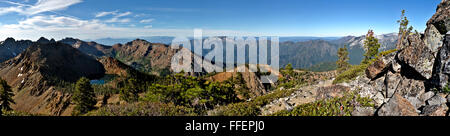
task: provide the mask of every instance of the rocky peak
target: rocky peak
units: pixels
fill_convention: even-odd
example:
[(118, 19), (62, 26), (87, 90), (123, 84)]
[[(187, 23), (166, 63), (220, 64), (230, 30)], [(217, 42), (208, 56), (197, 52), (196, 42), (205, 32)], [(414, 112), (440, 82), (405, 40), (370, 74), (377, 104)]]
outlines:
[(33, 42), (28, 40), (23, 40), (17, 41), (13, 38), (7, 38), (5, 41), (0, 43), (0, 62), (1, 62), (5, 61), (16, 56), (22, 52), (31, 45), (33, 44)]
[(135, 39), (137, 40), (134, 40), (130, 42), (129, 42), (125, 45), (138, 46), (150, 46), (151, 44), (151, 43), (145, 40), (139, 39)]
[(109, 46), (102, 45), (95, 42), (86, 42), (79, 39), (72, 38), (68, 37), (69, 38), (65, 38), (59, 41), (57, 42), (59, 42), (70, 45), (75, 48), (86, 54), (97, 57), (109, 56), (113, 56), (112, 48)]
[(36, 43), (41, 44), (49, 44), (50, 42), (51, 41), (43, 37), (39, 38), (36, 42)]
[(80, 40), (78, 39), (73, 38), (69, 37), (67, 37), (59, 41), (60, 42), (67, 44), (72, 45), (78, 42)]
[(438, 6), (436, 10), (436, 14), (427, 22), (427, 26), (431, 26), (432, 25), (443, 35), (450, 31), (450, 1), (448, 0), (442, 0), (442, 1)]
[(10, 37), (4, 40), (6, 41), (3, 42), (4, 44), (13, 43), (17, 41), (13, 38)]

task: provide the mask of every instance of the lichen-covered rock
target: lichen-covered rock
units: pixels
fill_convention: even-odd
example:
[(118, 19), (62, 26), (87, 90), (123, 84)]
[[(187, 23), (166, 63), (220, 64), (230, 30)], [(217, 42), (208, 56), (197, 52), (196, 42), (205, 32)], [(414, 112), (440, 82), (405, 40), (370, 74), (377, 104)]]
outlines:
[(436, 95), (434, 96), (428, 100), (427, 101), (428, 105), (441, 105), (446, 103), (447, 101), (446, 99), (439, 95)]
[(428, 100), (434, 96), (436, 94), (432, 91), (431, 91), (424, 93), (421, 97), (422, 100)]
[(418, 116), (418, 113), (417, 113), (415, 108), (408, 100), (397, 94), (395, 94), (393, 98), (392, 98), (384, 105), (381, 108), (378, 112), (378, 115), (381, 116)]
[(350, 88), (348, 87), (337, 85), (331, 85), (333, 86), (323, 87), (319, 87), (317, 90), (317, 94), (316, 99), (318, 100), (325, 99), (336, 98), (343, 97), (344, 94), (350, 90)]
[[(405, 65), (410, 67), (424, 78), (429, 79), (433, 76), (443, 76), (438, 74), (433, 74), (433, 70), (435, 70), (434, 73), (441, 73), (435, 69), (443, 68), (439, 65), (433, 69), (435, 58), (439, 60), (435, 62), (438, 62), (444, 60), (442, 50), (447, 50), (442, 48), (439, 52), (439, 48), (443, 47), (443, 45), (446, 33), (450, 30), (450, 1), (446, 0), (443, 0), (437, 9), (435, 14), (433, 16), (427, 23), (427, 29), (426, 29), (423, 37), (420, 35), (415, 34), (406, 36), (406, 38), (400, 41), (398, 47), (401, 50), (397, 58)], [(444, 80), (437, 79), (437, 82)], [(446, 64), (441, 62), (439, 63)]]
[(388, 72), (386, 76), (384, 81), (385, 85), (384, 87), (383, 94), (384, 94), (386, 98), (391, 98), (395, 92), (399, 87), (397, 86), (401, 85), (402, 78), (400, 74), (399, 73), (395, 74), (390, 72)]
[(449, 95), (445, 98), (447, 99), (447, 103), (450, 103), (450, 95)]
[(425, 93), (426, 89), (425, 83), (423, 81), (411, 79), (403, 78), (397, 88), (396, 93), (400, 94), (402, 96), (415, 97), (419, 97), (423, 94)]
[(430, 25), (426, 31), (425, 33), (425, 37), (424, 41), (426, 46), (429, 47), (434, 54), (438, 52), (438, 48), (442, 46), (443, 45), (443, 41), (445, 34), (440, 34), (440, 33), (434, 25)]
[(372, 64), (368, 66), (368, 67), (365, 72), (368, 78), (373, 80), (378, 77), (386, 71), (387, 71), (390, 66), (392, 65), (392, 61), (394, 60), (395, 53), (392, 53), (385, 56), (381, 57)]
[(359, 107), (355, 107), (355, 109), (352, 113), (351, 115), (354, 116), (373, 116), (375, 112), (375, 109), (372, 107), (361, 107), (357, 106)]
[(425, 79), (430, 79), (432, 75), (433, 67), (433, 62), (435, 61), (435, 57), (430, 48), (426, 47), (424, 42), (420, 39), (419, 35), (410, 35), (406, 37), (406, 42), (403, 43), (403, 49), (399, 52), (398, 57), (399, 61), (404, 65), (408, 67), (412, 67), (411, 72), (407, 71), (410, 73), (416, 73), (420, 75), (413, 75), (415, 76), (419, 76), (415, 79), (427, 78)]
[(425, 116), (446, 116), (448, 109), (449, 108), (445, 105), (428, 105), (424, 107), (423, 110), (421, 114)]
[(442, 0), (442, 1), (438, 6), (436, 10), (436, 12), (432, 17), (427, 23), (427, 27), (433, 26), (438, 30), (440, 34), (446, 34), (450, 29), (450, 1), (448, 0)]
[(436, 88), (440, 88), (445, 87), (448, 83), (450, 72), (450, 35), (447, 35), (443, 43), (443, 45), (439, 50), (436, 60), (434, 64), (434, 68), (433, 77), (431, 78), (431, 82), (434, 86)]

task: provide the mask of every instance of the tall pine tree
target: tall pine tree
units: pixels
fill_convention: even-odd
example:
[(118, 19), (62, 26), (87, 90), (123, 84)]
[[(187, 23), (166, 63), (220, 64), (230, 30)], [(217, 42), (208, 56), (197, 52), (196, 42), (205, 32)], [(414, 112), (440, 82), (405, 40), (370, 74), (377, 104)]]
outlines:
[(73, 112), (73, 115), (77, 115), (84, 114), (94, 109), (97, 102), (96, 99), (94, 91), (90, 83), (90, 80), (84, 77), (78, 80), (76, 84), (76, 89), (73, 95), (72, 102), (76, 105)]
[(374, 37), (374, 33), (373, 30), (369, 30), (366, 36), (366, 38), (364, 42), (364, 46), (366, 50), (366, 53), (364, 55), (365, 57), (363, 61), (362, 60), (362, 64), (367, 64), (369, 63), (371, 59), (375, 58), (378, 53), (378, 51), (381, 45), (378, 41), (378, 39)]
[(336, 63), (337, 67), (337, 72), (340, 73), (348, 69), (350, 65), (348, 61), (349, 61), (349, 53), (346, 46), (342, 47), (344, 48), (339, 48), (337, 54), (338, 55), (338, 59)]
[(0, 110), (2, 110), (9, 111), (13, 109), (9, 106), (12, 104), (15, 104), (12, 97), (14, 96), (14, 94), (10, 87), (5, 80), (1, 79), (0, 80), (0, 106), (1, 104)]

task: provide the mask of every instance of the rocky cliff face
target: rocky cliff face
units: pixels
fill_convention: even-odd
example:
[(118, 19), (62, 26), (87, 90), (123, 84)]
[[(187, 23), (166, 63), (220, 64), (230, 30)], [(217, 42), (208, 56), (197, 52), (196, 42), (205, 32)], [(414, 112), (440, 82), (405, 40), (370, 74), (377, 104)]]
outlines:
[(242, 65), (232, 70), (228, 70), (230, 71), (220, 73), (210, 77), (209, 79), (213, 81), (223, 82), (232, 78), (238, 75), (236, 70), (240, 68), (245, 70), (246, 71), (241, 73), (247, 87), (250, 91), (252, 97), (253, 96), (254, 97), (263, 95), (267, 93), (264, 86), (262, 82), (256, 73), (252, 72), (250, 72), (248, 68), (244, 65)]
[(159, 75), (170, 71), (171, 59), (175, 54), (177, 50), (173, 50), (168, 46), (163, 44), (151, 43), (144, 40), (137, 39), (131, 42), (127, 43), (123, 45), (122, 44), (114, 45), (113, 48), (116, 53), (116, 58), (120, 60), (126, 64), (131, 66), (142, 71)]
[(107, 46), (93, 42), (86, 42), (78, 39), (70, 38), (66, 38), (59, 41), (59, 42), (71, 45), (75, 48), (86, 54), (97, 57), (108, 56), (113, 56), (113, 51), (111, 46)]
[(134, 70), (134, 69), (127, 65), (119, 61), (118, 60), (111, 57), (102, 57), (97, 60), (102, 64), (106, 72), (105, 74), (117, 75), (123, 77), (127, 77), (129, 73), (127, 72), (130, 70)]
[(443, 0), (438, 7), (435, 15), (428, 21), (426, 30), (424, 35), (408, 34), (397, 46), (398, 51), (381, 58), (369, 67), (366, 72), (366, 76), (361, 76), (351, 83), (342, 85), (352, 88), (350, 90), (358, 91), (361, 96), (368, 96), (375, 100), (376, 109), (374, 114), (382, 116), (413, 116), (417, 115), (432, 116), (432, 115), (443, 116), (448, 115), (448, 109), (446, 97), (449, 98), (448, 94), (442, 93), (442, 90), (448, 83), (450, 71), (449, 54), (449, 44), (450, 36), (448, 31), (450, 30), (450, 0)]

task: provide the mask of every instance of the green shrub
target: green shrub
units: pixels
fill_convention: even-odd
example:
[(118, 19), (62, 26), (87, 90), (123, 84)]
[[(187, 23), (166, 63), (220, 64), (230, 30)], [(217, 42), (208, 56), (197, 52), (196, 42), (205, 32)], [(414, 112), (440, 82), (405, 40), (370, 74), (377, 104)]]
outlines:
[(42, 116), (44, 115), (37, 114), (33, 114), (25, 112), (16, 111), (10, 110), (12, 111), (8, 111), (4, 110), (2, 115), (0, 116)]
[(369, 107), (374, 107), (373, 100), (369, 98), (365, 97), (361, 97), (360, 95), (356, 95), (353, 93), (349, 93), (340, 98), (335, 98), (324, 100), (322, 100), (311, 103), (300, 105), (296, 107), (292, 110), (290, 111), (284, 110), (273, 114), (272, 116), (351, 116), (351, 114), (356, 106)]
[(257, 116), (261, 113), (260, 112), (259, 106), (254, 103), (248, 102), (243, 102), (241, 103), (237, 103), (229, 104), (229, 105), (218, 108), (215, 111), (214, 116)]
[(442, 88), (441, 92), (447, 94), (449, 94), (450, 92), (450, 88), (448, 83), (447, 85)]
[(395, 49), (390, 50), (384, 51), (380, 53), (373, 59), (369, 61), (368, 62), (367, 64), (363, 64), (351, 66), (349, 69), (339, 74), (333, 82), (333, 84), (341, 83), (346, 82), (353, 80), (358, 76), (363, 75), (368, 66), (372, 64), (377, 60), (382, 57), (395, 52), (398, 51)]
[(102, 107), (95, 111), (90, 112), (85, 115), (90, 116), (196, 116), (197, 114), (195, 113), (193, 108), (189, 108), (182, 106), (178, 106), (171, 103), (165, 104), (167, 103), (153, 102), (138, 102), (140, 103), (135, 103), (129, 104), (131, 103), (120, 105), (108, 105), (104, 107)]
[(360, 64), (362, 65), (358, 65), (352, 66), (347, 70), (338, 75), (334, 81), (333, 80), (333, 84), (341, 83), (346, 82), (353, 80), (358, 76), (362, 75), (369, 65), (370, 64)]
[(255, 99), (250, 101), (237, 103), (230, 104), (225, 106), (217, 107), (214, 114), (216, 116), (255, 116), (260, 115), (261, 111), (260, 110), (261, 107), (279, 98), (285, 97), (290, 95), (296, 90), (294, 89), (289, 89), (287, 90), (277, 90), (271, 93), (261, 96), (256, 97)]

